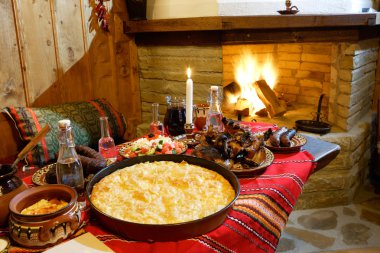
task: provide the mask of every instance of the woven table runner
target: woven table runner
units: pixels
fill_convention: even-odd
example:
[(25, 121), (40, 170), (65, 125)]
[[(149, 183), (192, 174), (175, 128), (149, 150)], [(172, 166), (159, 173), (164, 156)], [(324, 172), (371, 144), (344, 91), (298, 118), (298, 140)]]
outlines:
[[(301, 193), (304, 185), (316, 166), (310, 153), (303, 150), (299, 152), (286, 154), (274, 154), (275, 160), (262, 174), (254, 177), (240, 179), (241, 189), (240, 195), (227, 216), (223, 224), (211, 232), (195, 238), (173, 242), (161, 242), (151, 243), (131, 241), (113, 234), (104, 229), (94, 220), (90, 220), (79, 233), (90, 232), (116, 252), (165, 253), (184, 252), (188, 253), (213, 252), (231, 252), (244, 253), (275, 252), (282, 231), (285, 227), (287, 220), (295, 205), (297, 200)], [(249, 123), (253, 131), (264, 131), (270, 127), (276, 126), (262, 123)], [(11, 246), (10, 252), (32, 252), (34, 251)], [(31, 177), (23, 179), (27, 183), (31, 183)]]

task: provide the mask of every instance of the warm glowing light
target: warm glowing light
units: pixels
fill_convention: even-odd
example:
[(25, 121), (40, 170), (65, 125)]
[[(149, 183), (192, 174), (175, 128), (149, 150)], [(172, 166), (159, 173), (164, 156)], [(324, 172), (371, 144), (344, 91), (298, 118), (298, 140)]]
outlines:
[[(269, 86), (273, 89), (276, 83), (277, 79), (277, 74), (271, 57), (267, 56), (263, 62), (259, 61), (259, 57), (252, 54), (252, 52), (248, 50), (243, 50), (242, 54), (237, 58), (233, 64), (235, 81), (241, 88), (241, 93), (240, 98), (249, 100), (251, 102), (250, 115), (252, 116), (256, 112), (264, 108), (265, 106), (259, 98), (254, 88), (253, 84), (257, 81), (263, 79), (266, 81)], [(226, 94), (229, 103), (233, 104), (237, 103), (239, 97), (234, 94)]]
[(187, 75), (190, 80), (191, 77), (191, 70), (189, 66), (187, 69)]

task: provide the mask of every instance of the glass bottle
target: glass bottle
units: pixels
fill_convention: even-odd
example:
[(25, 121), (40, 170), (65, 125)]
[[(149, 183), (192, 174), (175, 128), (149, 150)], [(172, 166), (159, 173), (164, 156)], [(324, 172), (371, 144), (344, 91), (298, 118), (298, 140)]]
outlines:
[(218, 86), (211, 86), (210, 93), (210, 104), (206, 119), (206, 128), (208, 129), (209, 126), (212, 125), (213, 129), (218, 132), (222, 132), (224, 130), (224, 126), (222, 122), (223, 115), (222, 115), (220, 99), (219, 94), (219, 90)]
[(108, 117), (101, 117), (99, 118), (100, 122), (101, 132), (101, 137), (98, 142), (98, 148), (99, 152), (105, 159), (111, 161), (109, 162), (114, 162), (117, 160), (118, 152), (115, 145), (114, 140), (111, 136), (110, 137), (109, 130)]
[(77, 190), (78, 193), (81, 193), (84, 189), (84, 178), (82, 165), (79, 159), (75, 149), (75, 145), (72, 133), (72, 129), (70, 120), (67, 119), (58, 121), (58, 132), (59, 150), (57, 163), (56, 167), (57, 175), (57, 182), (60, 184), (64, 184), (72, 187)]
[(153, 134), (163, 135), (164, 133), (164, 129), (163, 124), (159, 119), (159, 104), (157, 103), (153, 103), (152, 106), (152, 121), (150, 125), (150, 133)]
[(164, 120), (164, 124), (166, 133), (172, 136), (176, 136), (180, 135), (185, 134), (185, 132), (184, 125), (186, 121), (185, 108), (185, 101), (183, 98), (179, 97), (175, 97), (167, 96), (167, 109)]

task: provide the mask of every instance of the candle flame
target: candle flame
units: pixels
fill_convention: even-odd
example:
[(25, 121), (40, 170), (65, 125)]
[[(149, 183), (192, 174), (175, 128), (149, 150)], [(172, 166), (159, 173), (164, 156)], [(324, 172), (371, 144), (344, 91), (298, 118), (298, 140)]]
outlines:
[(191, 70), (189, 66), (187, 69), (187, 75), (190, 80), (191, 77)]

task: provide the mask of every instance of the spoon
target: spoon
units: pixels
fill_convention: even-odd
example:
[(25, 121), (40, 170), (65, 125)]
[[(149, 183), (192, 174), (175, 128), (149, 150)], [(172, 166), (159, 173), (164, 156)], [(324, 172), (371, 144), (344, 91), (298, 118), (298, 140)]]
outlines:
[(47, 123), (30, 141), (21, 151), (17, 156), (16, 160), (13, 163), (11, 167), (14, 168), (16, 165), (17, 167), (18, 162), (24, 158), (28, 152), (34, 148), (38, 143), (50, 130), (50, 127)]

